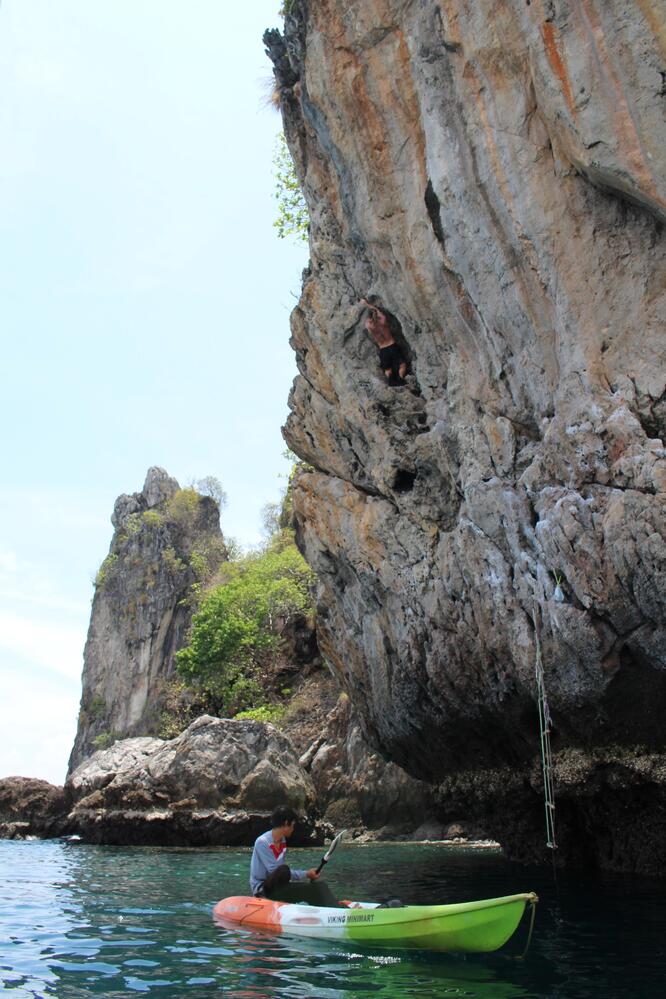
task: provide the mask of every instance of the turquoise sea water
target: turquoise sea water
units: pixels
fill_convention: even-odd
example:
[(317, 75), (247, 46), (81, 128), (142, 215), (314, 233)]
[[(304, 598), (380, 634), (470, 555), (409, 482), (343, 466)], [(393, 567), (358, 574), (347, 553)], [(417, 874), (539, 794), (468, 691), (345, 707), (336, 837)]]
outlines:
[[(106, 996), (199, 997), (215, 995), (253, 999), (388, 997), (454, 996), (481, 999), (661, 997), (666, 990), (666, 884), (654, 880), (614, 876), (559, 875), (556, 884), (551, 868), (521, 868), (507, 863), (498, 852), (430, 845), (377, 845), (341, 848), (328, 866), (327, 880), (338, 896), (368, 899), (397, 896), (408, 902), (453, 902), (535, 890), (541, 898), (531, 950), (524, 961), (516, 960), (526, 933), (524, 925), (509, 953), (467, 957), (377, 950), (218, 928), (210, 917), (213, 904), (223, 896), (246, 893), (249, 850), (194, 850), (73, 846), (52, 842), (0, 842), (0, 988), (11, 996), (68, 997)], [(289, 851), (294, 865), (308, 867), (319, 859), (319, 851)]]

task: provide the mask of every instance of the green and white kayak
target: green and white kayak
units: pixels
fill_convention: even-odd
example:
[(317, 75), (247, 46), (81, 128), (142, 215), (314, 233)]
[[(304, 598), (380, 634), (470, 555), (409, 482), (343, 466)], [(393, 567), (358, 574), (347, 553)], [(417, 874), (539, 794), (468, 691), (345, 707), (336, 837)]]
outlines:
[(222, 899), (214, 908), (214, 917), (223, 925), (232, 925), (278, 933), (396, 948), (426, 949), (435, 951), (479, 953), (495, 951), (508, 941), (517, 929), (527, 905), (535, 906), (538, 897), (533, 893), (524, 893), (492, 899), (441, 905), (407, 905), (387, 909), (371, 902), (347, 902), (335, 907), (298, 904), (254, 897), (239, 896)]

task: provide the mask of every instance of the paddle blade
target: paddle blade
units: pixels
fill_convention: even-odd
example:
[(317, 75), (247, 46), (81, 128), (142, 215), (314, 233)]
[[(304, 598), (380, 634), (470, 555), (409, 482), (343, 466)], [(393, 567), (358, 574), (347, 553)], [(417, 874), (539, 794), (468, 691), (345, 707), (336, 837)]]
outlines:
[(324, 857), (327, 862), (348, 830), (342, 829), (333, 840), (330, 845)]
[(319, 874), (332, 855), (341, 840), (346, 833), (347, 830), (342, 830), (333, 840), (315, 871)]

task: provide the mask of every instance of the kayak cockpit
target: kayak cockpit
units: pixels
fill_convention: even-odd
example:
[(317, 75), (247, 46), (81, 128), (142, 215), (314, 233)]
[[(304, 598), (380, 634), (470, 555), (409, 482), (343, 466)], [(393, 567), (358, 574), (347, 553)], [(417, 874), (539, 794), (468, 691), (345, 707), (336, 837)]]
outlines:
[(327, 883), (323, 881), (312, 881), (297, 882), (293, 881), (273, 891), (270, 899), (274, 901), (294, 904), (305, 903), (314, 906), (332, 908), (346, 908), (346, 903), (336, 899)]

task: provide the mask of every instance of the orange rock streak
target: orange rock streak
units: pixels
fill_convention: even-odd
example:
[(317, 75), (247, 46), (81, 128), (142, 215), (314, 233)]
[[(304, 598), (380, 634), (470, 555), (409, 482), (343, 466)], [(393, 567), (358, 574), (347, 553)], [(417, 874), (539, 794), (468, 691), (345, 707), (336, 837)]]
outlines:
[(548, 21), (543, 23), (541, 30), (545, 48), (550, 65), (560, 82), (564, 97), (570, 112), (575, 119), (576, 109), (569, 77), (559, 48), (559, 33), (552, 22)]

